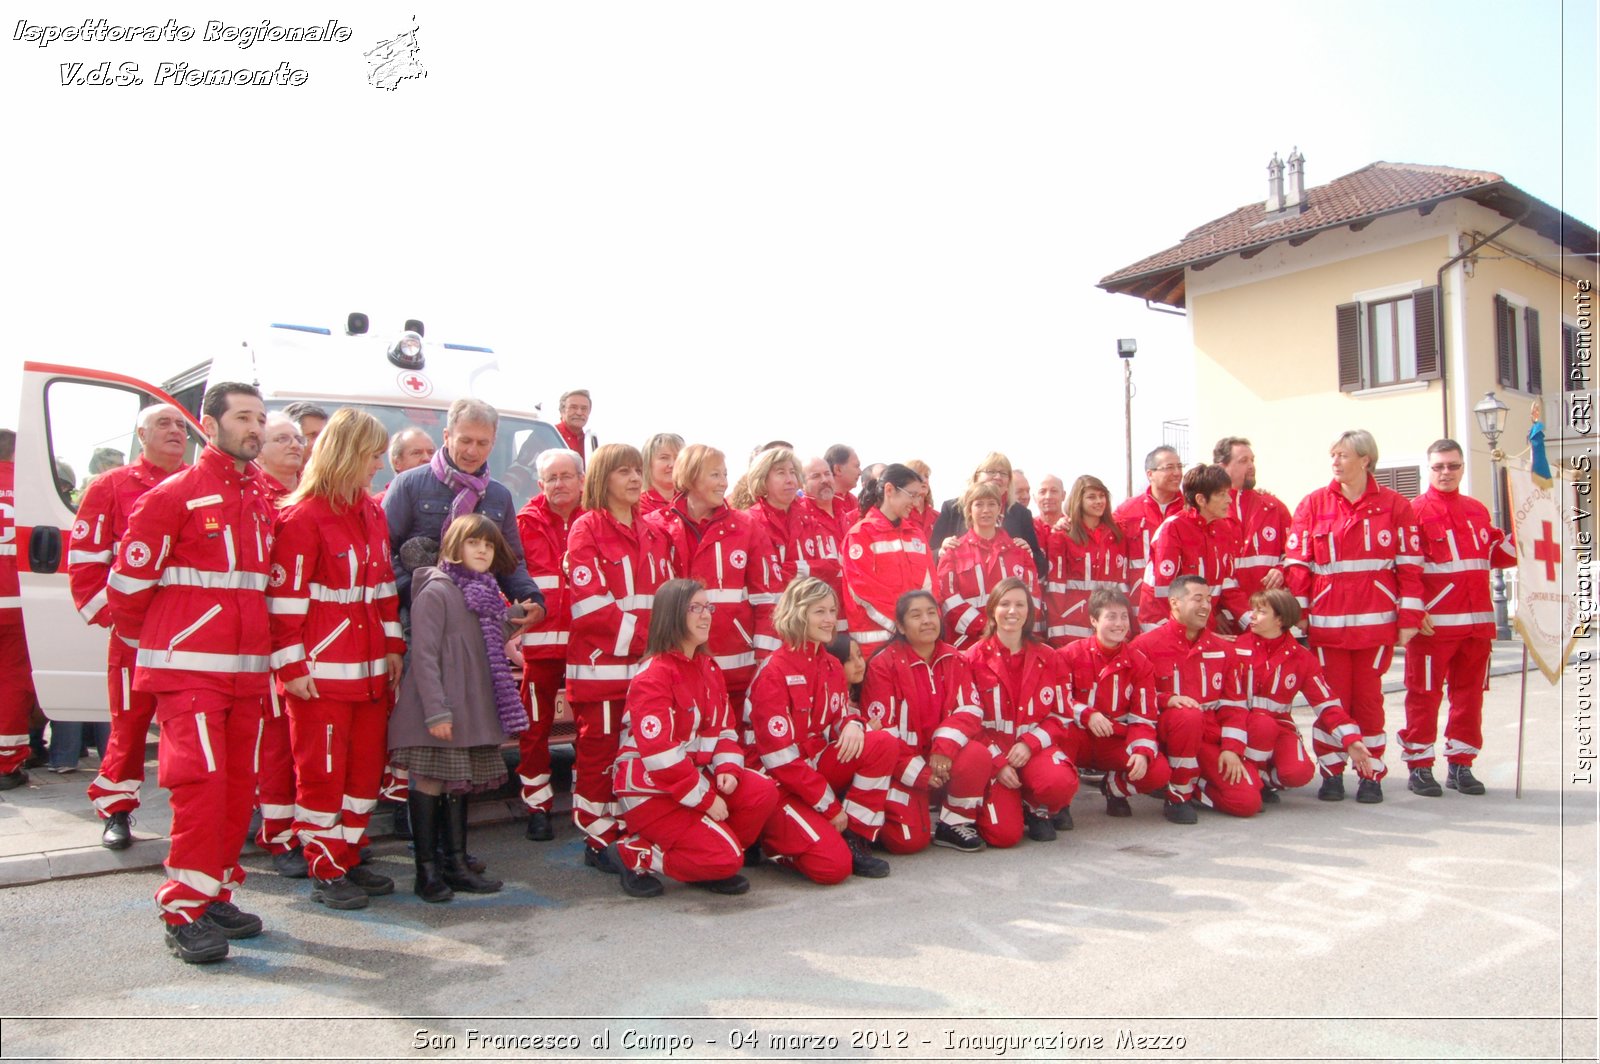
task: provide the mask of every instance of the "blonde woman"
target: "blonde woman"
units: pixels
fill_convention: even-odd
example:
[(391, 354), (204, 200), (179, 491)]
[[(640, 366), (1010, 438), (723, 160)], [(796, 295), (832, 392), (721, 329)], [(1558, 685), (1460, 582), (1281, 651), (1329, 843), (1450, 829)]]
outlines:
[[(1034, 555), (1037, 573), (1045, 571), (1045, 556), (1037, 537), (1032, 515), (1027, 507), (1016, 502), (1012, 492), (1012, 465), (1005, 455), (993, 451), (978, 464), (968, 483), (973, 484), (986, 481), (1000, 490), (1005, 501), (1001, 525), (1007, 535), (1025, 542)], [(930, 546), (937, 556), (947, 540), (957, 539), (967, 531), (967, 525), (959, 498), (948, 500), (943, 504), (930, 536)]]

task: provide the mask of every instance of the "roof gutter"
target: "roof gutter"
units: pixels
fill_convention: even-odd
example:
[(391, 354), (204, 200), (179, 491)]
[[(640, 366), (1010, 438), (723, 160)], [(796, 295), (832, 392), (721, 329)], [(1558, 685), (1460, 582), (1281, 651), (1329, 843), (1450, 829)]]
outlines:
[[(1501, 235), (1520, 224), (1533, 212), (1534, 206), (1529, 206), (1522, 214), (1487, 236), (1482, 237), (1467, 248), (1445, 262), (1437, 271), (1436, 283), (1442, 294), (1444, 273)], [(1442, 423), (1441, 437), (1450, 438), (1448, 388), (1445, 369), (1449, 360), (1444, 356), (1448, 346), (1445, 330), (1446, 317), (1441, 308), (1438, 325), (1439, 332)], [(1458, 292), (1456, 297), (1461, 298), (1463, 294)]]

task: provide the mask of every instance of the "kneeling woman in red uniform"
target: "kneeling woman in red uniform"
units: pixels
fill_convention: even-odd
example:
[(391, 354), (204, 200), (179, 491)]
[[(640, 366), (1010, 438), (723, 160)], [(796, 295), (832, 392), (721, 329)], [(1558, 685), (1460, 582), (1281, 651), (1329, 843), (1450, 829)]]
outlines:
[(986, 718), (968, 739), (988, 746), (993, 774), (985, 789), (966, 790), (953, 778), (944, 808), (954, 815), (977, 819), (977, 830), (986, 844), (1003, 848), (1016, 845), (1025, 830), (1034, 841), (1053, 841), (1058, 829), (1071, 829), (1069, 806), (1078, 788), (1078, 777), (1066, 751), (1069, 721), (1062, 665), (1056, 653), (1033, 635), (1035, 618), (1032, 598), (1024, 581), (1009, 577), (995, 588), (987, 602), (985, 639), (966, 653)]
[(706, 648), (716, 607), (698, 580), (674, 579), (659, 588), (652, 614), (646, 663), (630, 684), (621, 746), (616, 763), (613, 786), (621, 808), (622, 830), (627, 834), (613, 856), (621, 866), (621, 888), (632, 897), (654, 897), (663, 892), (656, 872), (724, 894), (743, 894), (750, 885), (739, 872), (746, 849), (755, 844), (779, 797), (774, 782), (746, 767), (721, 670)]
[(981, 728), (982, 716), (969, 665), (954, 646), (940, 640), (941, 625), (939, 604), (931, 592), (918, 590), (903, 593), (896, 606), (897, 637), (871, 659), (860, 699), (871, 725), (897, 737), (901, 745), (887, 798), (885, 828), (880, 838), (885, 848), (896, 855), (918, 852), (932, 842), (964, 852), (980, 851), (984, 845), (969, 818), (942, 818), (936, 830), (931, 824), (930, 793), (955, 778), (965, 782), (965, 790), (981, 792), (992, 775), (991, 756), (984, 742), (967, 742), (967, 736)]
[(862, 518), (845, 537), (843, 562), (846, 609), (851, 636), (869, 651), (890, 640), (895, 633), (893, 617), (897, 600), (904, 591), (933, 588), (929, 544), (918, 523), (909, 519), (917, 501), (927, 496), (926, 482), (907, 466), (892, 463), (878, 478), (864, 477), (860, 500)]
[(936, 584), (945, 612), (945, 631), (958, 650), (965, 650), (978, 643), (984, 627), (983, 611), (991, 589), (1010, 576), (1024, 580), (1038, 612), (1042, 606), (1038, 587), (1037, 570), (1031, 550), (1013, 540), (1000, 524), (1006, 501), (998, 488), (985, 480), (969, 485), (959, 503), (968, 529), (938, 558)]
[(883, 828), (890, 775), (900, 750), (896, 737), (882, 730), (870, 730), (849, 704), (846, 678), (839, 662), (825, 647), (834, 636), (838, 607), (832, 589), (814, 577), (796, 579), (783, 593), (774, 613), (774, 627), (783, 645), (763, 663), (749, 691), (744, 714), (761, 764), (780, 787), (780, 801), (762, 836), (763, 850), (819, 883), (837, 883), (852, 873), (877, 879), (889, 875), (889, 863), (871, 853), (870, 845)]
[(348, 407), (337, 412), (323, 431), (311, 465), (286, 501), (276, 526), (267, 598), (273, 649), (271, 663), (286, 694), (296, 781), (294, 829), (308, 863), (313, 899), (338, 910), (366, 907), (369, 896), (392, 893), (394, 881), (360, 865), (359, 844), (375, 805), (386, 758), (390, 690), (398, 683), (405, 646), (398, 617), (398, 601), (390, 559), (388, 527), (383, 511), (370, 497), (371, 479), (384, 462), (388, 436), (378, 419)]

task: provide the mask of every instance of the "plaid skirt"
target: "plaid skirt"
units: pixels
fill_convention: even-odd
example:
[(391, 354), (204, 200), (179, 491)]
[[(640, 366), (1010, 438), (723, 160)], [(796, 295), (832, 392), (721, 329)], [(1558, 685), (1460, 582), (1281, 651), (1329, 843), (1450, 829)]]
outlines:
[(471, 747), (418, 746), (398, 748), (389, 752), (389, 760), (392, 765), (404, 768), (412, 775), (429, 777), (443, 781), (451, 793), (488, 791), (496, 789), (506, 782), (508, 774), (498, 745), (484, 745)]

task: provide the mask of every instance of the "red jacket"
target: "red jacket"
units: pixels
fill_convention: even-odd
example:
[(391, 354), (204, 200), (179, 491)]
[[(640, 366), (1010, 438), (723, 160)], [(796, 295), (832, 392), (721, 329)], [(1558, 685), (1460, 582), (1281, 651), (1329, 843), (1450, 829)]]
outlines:
[(1369, 477), (1365, 491), (1353, 504), (1344, 498), (1337, 481), (1308, 495), (1297, 508), (1286, 550), (1286, 575), (1289, 589), (1297, 596), (1309, 622), (1310, 644), (1350, 650), (1395, 645), (1399, 628), (1419, 628), (1424, 609), (1420, 536), (1412, 506), (1405, 498)]
[[(1018, 654), (1021, 658), (1019, 678), (1013, 679), (1012, 656), (996, 636), (990, 636), (965, 652), (984, 714), (980, 733), (968, 736), (988, 743), (997, 770), (1005, 762), (1008, 751), (1019, 741), (1026, 744), (1036, 756), (1051, 748), (1066, 750), (1071, 719), (1064, 687), (1064, 669), (1056, 652), (1043, 642), (1026, 640)], [(965, 718), (954, 718), (958, 726), (965, 724)]]
[(846, 723), (862, 718), (851, 706), (841, 664), (819, 644), (807, 643), (803, 648), (782, 647), (763, 662), (749, 688), (745, 708), (746, 725), (752, 737), (750, 752), (759, 756), (761, 766), (783, 789), (830, 820), (843, 809), (830, 786), (815, 767), (819, 755), (835, 740)]
[[(141, 456), (132, 463), (113, 469), (94, 478), (82, 496), (72, 532), (72, 545), (68, 555), (69, 578), (74, 604), (85, 621), (93, 625), (110, 628), (112, 623), (106, 588), (118, 545), (126, 529), (129, 516), (142, 495), (169, 476), (168, 472)], [(113, 631), (108, 650), (108, 661), (112, 668), (129, 667), (135, 662), (136, 648)]]
[(568, 428), (564, 422), (558, 421), (555, 426), (562, 439), (568, 448), (576, 452), (584, 461), (585, 467), (591, 454), (592, 435), (584, 431), (574, 432)]
[(137, 642), (135, 689), (154, 692), (204, 688), (239, 697), (264, 697), (268, 692), (270, 637), (266, 595), (274, 515), (253, 465), (239, 473), (232, 457), (207, 444), (196, 463), (147, 490), (133, 508), (107, 587), (115, 630)]
[(1094, 590), (1107, 589), (1129, 592), (1127, 543), (1113, 535), (1111, 523), (1104, 521), (1094, 527), (1084, 529), (1086, 542), (1079, 545), (1067, 533), (1051, 530), (1040, 542), (1046, 546), (1047, 566), (1045, 597), (1046, 635), (1051, 645), (1059, 649), (1091, 634), (1088, 613), (1088, 601)]
[(1143, 653), (1126, 643), (1107, 651), (1093, 635), (1073, 642), (1058, 652), (1066, 674), (1066, 692), (1074, 723), (1087, 731), (1089, 717), (1096, 712), (1102, 713), (1113, 725), (1114, 736), (1124, 738), (1128, 755), (1141, 754), (1152, 758), (1158, 753), (1156, 730), (1159, 714), (1153, 666)]
[(1421, 591), (1423, 608), (1435, 629), (1433, 637), (1419, 637), (1439, 641), (1469, 638), (1493, 640), (1496, 625), (1488, 570), (1516, 566), (1516, 552), (1501, 530), (1495, 527), (1486, 507), (1477, 500), (1459, 493), (1442, 493), (1430, 488), (1411, 502), (1420, 533), (1422, 562)]
[(566, 560), (570, 602), (571, 629), (567, 651), (567, 692), (571, 702), (595, 702), (623, 698), (646, 646), (655, 593), (661, 584), (672, 577), (668, 543), (659, 529), (634, 514), (631, 526), (622, 525), (607, 509), (585, 511), (571, 524)]
[(275, 531), (267, 599), (272, 629), (272, 665), (280, 682), (287, 683), (310, 674), (321, 699), (355, 702), (386, 700), (388, 689), (386, 654), (405, 654), (406, 647), (399, 619), (398, 596), (389, 555), (389, 533), (383, 511), (377, 503), (363, 494), (354, 505), (337, 512), (326, 497), (308, 497), (281, 511)]
[(982, 731), (982, 712), (969, 663), (953, 646), (942, 642), (935, 646), (931, 660), (925, 662), (905, 640), (896, 638), (869, 660), (861, 696), (867, 718), (899, 737), (902, 745), (901, 760), (908, 762), (897, 783), (904, 788), (924, 789), (928, 786), (926, 757), (935, 753), (954, 758), (970, 737)]
[(780, 583), (780, 565), (764, 526), (745, 513), (721, 506), (698, 525), (688, 517), (686, 501), (680, 495), (669, 508), (650, 515), (645, 522), (661, 530), (669, 545), (674, 574), (704, 583), (709, 601), (715, 605), (707, 648), (723, 672), (728, 689), (741, 693), (747, 688), (756, 668), (755, 634), (771, 631), (771, 615), (785, 584)]
[(652, 486), (644, 489), (641, 494), (638, 505), (639, 512), (645, 516), (667, 508), (671, 503), (671, 498), (663, 495)]
[[(1264, 640), (1251, 631), (1239, 636), (1234, 648), (1243, 669), (1244, 696), (1250, 709), (1263, 711), (1292, 723), (1291, 707), (1297, 695), (1303, 696), (1317, 715), (1313, 726), (1315, 739), (1329, 746), (1347, 749), (1361, 739), (1360, 729), (1328, 687), (1316, 655), (1302, 646), (1287, 632), (1272, 640)], [(1339, 761), (1335, 755), (1329, 763)]]
[(1262, 588), (1262, 581), (1271, 570), (1283, 568), (1283, 558), (1292, 519), (1287, 506), (1271, 494), (1257, 489), (1230, 490), (1230, 513), (1240, 530), (1240, 545), (1234, 561), (1234, 576), (1238, 583), (1243, 601), (1248, 605), (1250, 596)]
[(707, 653), (696, 653), (692, 659), (675, 650), (648, 659), (629, 685), (623, 731), (613, 773), (615, 793), (627, 809), (650, 797), (668, 797), (701, 814), (708, 811), (717, 794), (711, 775), (720, 769), (738, 769), (744, 764), (744, 751), (739, 744), (721, 671)]
[(961, 651), (975, 645), (982, 636), (985, 623), (984, 608), (995, 585), (1010, 577), (1018, 577), (1025, 582), (1029, 597), (1034, 601), (1036, 617), (1044, 615), (1036, 568), (1031, 549), (1019, 546), (1003, 529), (986, 541), (970, 528), (937, 560), (935, 593), (943, 605), (945, 634)]
[(896, 599), (906, 591), (916, 589), (931, 590), (933, 585), (929, 544), (917, 524), (905, 520), (897, 527), (875, 506), (852, 530), (845, 540), (844, 560), (845, 612), (853, 638), (864, 645), (886, 643), (895, 633), (894, 616)]
[[(843, 624), (844, 594), (839, 547), (841, 537), (834, 522), (806, 500), (797, 498), (787, 511), (780, 510), (761, 498), (745, 512), (765, 530), (779, 564), (776, 583), (779, 593), (799, 576), (813, 576), (826, 582), (838, 595)], [(754, 637), (759, 657), (780, 648), (781, 643), (769, 627)]]
[(531, 499), (517, 514), (517, 524), (529, 576), (542, 593), (546, 612), (543, 620), (522, 634), (521, 644), (524, 661), (566, 660), (571, 625), (570, 592), (563, 564), (573, 523), (585, 512), (577, 506), (566, 520), (549, 508), (547, 496), (541, 494)]
[(1241, 683), (1241, 667), (1231, 644), (1207, 629), (1191, 641), (1182, 625), (1170, 619), (1161, 625), (1146, 631), (1131, 642), (1130, 648), (1143, 654), (1152, 664), (1159, 704), (1162, 710), (1170, 708), (1173, 697), (1184, 696), (1197, 700), (1220, 733), (1220, 746), (1243, 757), (1247, 740), (1245, 695)]
[(1178, 576), (1198, 575), (1209, 584), (1212, 606), (1207, 628), (1232, 633), (1240, 630), (1240, 622), (1249, 607), (1234, 576), (1234, 560), (1239, 548), (1239, 529), (1230, 517), (1207, 522), (1195, 508), (1187, 507), (1164, 521), (1151, 542), (1143, 578), (1144, 588), (1139, 610), (1139, 622), (1146, 627), (1158, 625), (1171, 615), (1167, 589)]
[(1150, 488), (1143, 493), (1124, 501), (1113, 513), (1113, 517), (1123, 534), (1125, 548), (1128, 559), (1127, 569), (1131, 600), (1137, 619), (1144, 598), (1143, 577), (1152, 539), (1164, 520), (1182, 510), (1183, 502), (1181, 494), (1164, 507), (1157, 503)]
[(17, 567), (17, 540), (15, 530), (14, 461), (0, 461), (0, 628), (22, 628), (20, 588)]

